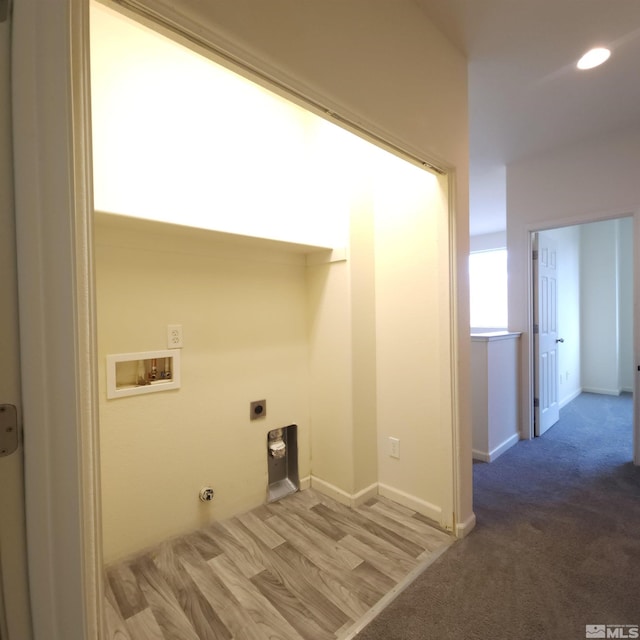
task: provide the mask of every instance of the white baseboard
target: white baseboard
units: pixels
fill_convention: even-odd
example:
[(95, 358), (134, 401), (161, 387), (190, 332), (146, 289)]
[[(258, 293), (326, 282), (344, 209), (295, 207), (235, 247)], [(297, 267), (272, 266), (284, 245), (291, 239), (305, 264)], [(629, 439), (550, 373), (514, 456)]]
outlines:
[(305, 490), (311, 487), (311, 476), (307, 476), (305, 477), (300, 479), (300, 490)]
[(352, 496), (352, 502), (351, 506), (355, 508), (360, 506), (365, 503), (372, 498), (377, 496), (379, 492), (378, 487), (378, 483), (374, 483), (357, 493)]
[(476, 524), (476, 517), (473, 512), (469, 517), (462, 522), (456, 523), (455, 528), (455, 534), (457, 538), (464, 538), (472, 531)]
[(315, 476), (311, 476), (311, 488), (312, 488), (346, 506), (351, 506), (351, 495), (336, 486), (321, 479)]
[(486, 462), (492, 462), (495, 460), (507, 450), (514, 445), (520, 440), (520, 436), (516, 433), (511, 436), (501, 444), (490, 452), (484, 452), (473, 449), (472, 452), (472, 458)]
[(340, 503), (353, 508), (360, 506), (373, 497), (381, 495), (393, 501), (427, 517), (439, 524), (442, 522), (442, 512), (441, 508), (428, 502), (389, 486), (379, 483), (374, 483), (355, 494), (350, 494), (330, 483), (311, 475), (310, 486), (314, 489), (332, 498)]
[(490, 462), (490, 455), (488, 452), (484, 452), (474, 449), (472, 449), (472, 457), (474, 460), (478, 460), (484, 462)]
[(575, 391), (563, 399), (559, 404), (559, 408), (561, 409), (564, 407), (576, 398), (583, 392), (583, 388), (580, 388)]
[(496, 459), (506, 451), (513, 446), (518, 442), (520, 438), (518, 433), (515, 433), (506, 440), (500, 445), (492, 450), (489, 455), (490, 455), (490, 462)]
[(437, 523), (442, 523), (442, 509), (439, 507), (421, 499), (379, 482), (378, 487), (379, 494), (391, 500), (423, 515)]
[(598, 394), (605, 395), (620, 396), (620, 389), (609, 389), (589, 387), (583, 387), (582, 390), (583, 392), (588, 393)]
[(378, 496), (378, 484), (374, 483), (368, 487), (354, 494), (350, 494), (332, 484), (314, 476), (310, 477), (310, 486), (322, 493), (334, 499), (338, 502), (352, 508), (357, 508), (373, 497)]

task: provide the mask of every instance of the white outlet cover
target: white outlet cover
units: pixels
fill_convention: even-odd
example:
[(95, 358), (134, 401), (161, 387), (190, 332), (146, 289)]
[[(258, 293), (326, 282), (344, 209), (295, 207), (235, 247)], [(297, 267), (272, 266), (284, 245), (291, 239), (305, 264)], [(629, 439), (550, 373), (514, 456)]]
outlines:
[(172, 349), (183, 348), (183, 340), (182, 325), (176, 324), (172, 324), (167, 326), (167, 348)]
[(389, 456), (395, 458), (400, 458), (400, 440), (397, 438), (389, 437)]

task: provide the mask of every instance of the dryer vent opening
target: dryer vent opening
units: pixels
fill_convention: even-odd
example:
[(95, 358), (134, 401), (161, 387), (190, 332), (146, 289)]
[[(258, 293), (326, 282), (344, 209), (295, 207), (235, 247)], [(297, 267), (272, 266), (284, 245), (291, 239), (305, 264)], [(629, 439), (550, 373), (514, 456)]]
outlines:
[(298, 456), (297, 443), (297, 425), (291, 425), (286, 427), (275, 429), (268, 432), (267, 439), (268, 487), (268, 502), (272, 502), (299, 490)]

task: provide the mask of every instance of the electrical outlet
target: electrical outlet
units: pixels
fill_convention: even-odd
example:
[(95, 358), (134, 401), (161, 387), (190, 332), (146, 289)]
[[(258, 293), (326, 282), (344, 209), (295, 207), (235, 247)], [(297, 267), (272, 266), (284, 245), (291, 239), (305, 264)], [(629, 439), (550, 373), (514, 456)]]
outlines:
[(253, 420), (264, 417), (266, 417), (266, 400), (259, 400), (250, 402), (250, 419)]
[(400, 440), (397, 438), (389, 437), (389, 456), (395, 458), (400, 459)]
[(169, 349), (182, 348), (183, 346), (183, 340), (182, 325), (174, 325), (167, 325), (167, 344)]

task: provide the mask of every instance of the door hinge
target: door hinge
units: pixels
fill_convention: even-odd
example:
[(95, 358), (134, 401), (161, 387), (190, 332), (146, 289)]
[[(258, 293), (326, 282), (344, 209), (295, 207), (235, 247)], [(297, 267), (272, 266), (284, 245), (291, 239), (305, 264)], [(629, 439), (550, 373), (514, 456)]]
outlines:
[(534, 324), (533, 328), (533, 332), (534, 334), (538, 334), (539, 332), (539, 326), (538, 324)]
[(532, 254), (532, 258), (533, 260), (537, 260), (538, 258), (538, 250), (533, 250)]
[(18, 447), (19, 438), (18, 435), (17, 412), (15, 405), (4, 404), (0, 406), (0, 457), (8, 456), (14, 452)]
[(534, 398), (533, 404), (534, 408), (539, 408), (539, 398)]

